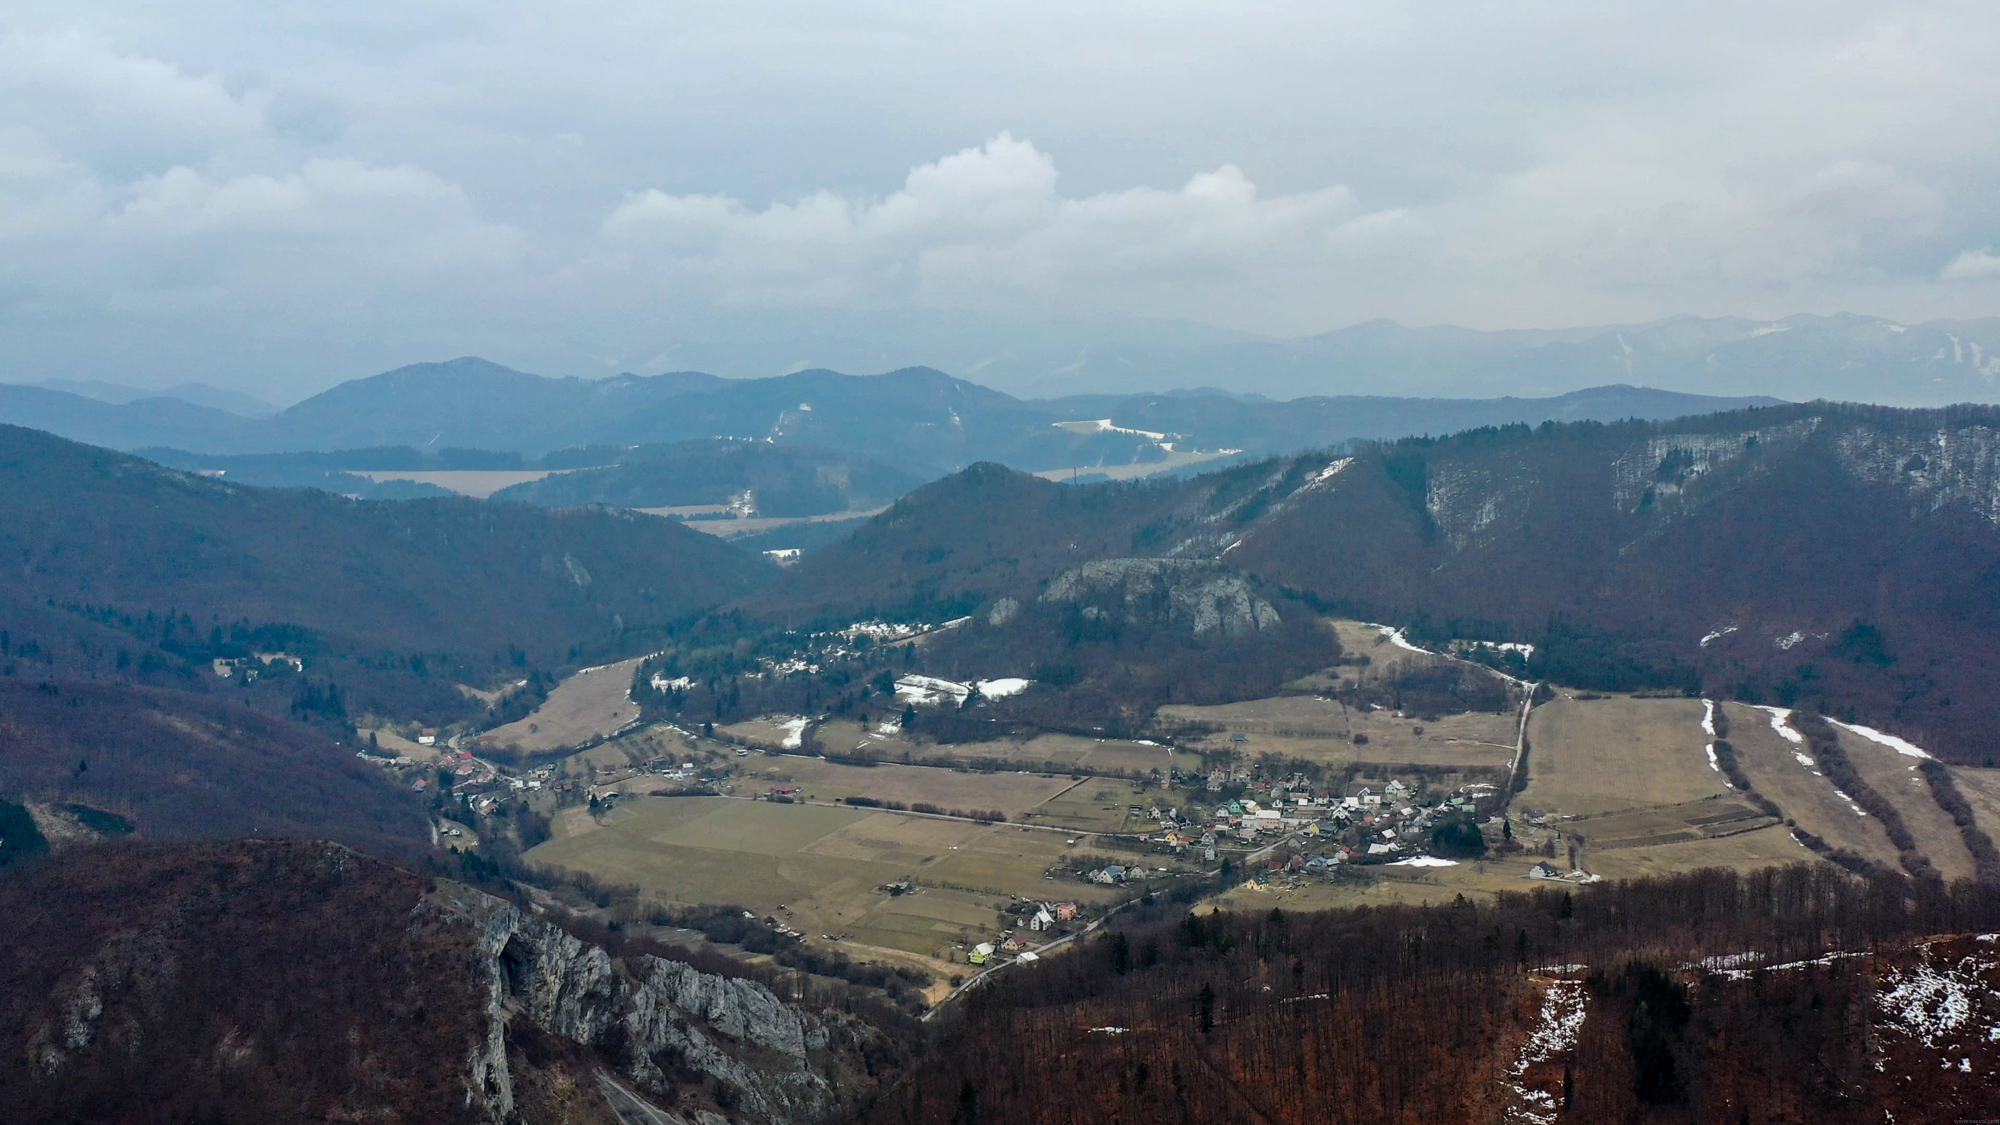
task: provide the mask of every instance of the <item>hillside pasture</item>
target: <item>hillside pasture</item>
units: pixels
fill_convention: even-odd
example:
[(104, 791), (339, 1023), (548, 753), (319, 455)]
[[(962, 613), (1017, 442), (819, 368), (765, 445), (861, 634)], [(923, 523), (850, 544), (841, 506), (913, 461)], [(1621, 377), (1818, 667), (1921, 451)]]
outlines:
[(1866, 783), (1896, 809), (1923, 853), (1946, 880), (1975, 877), (1975, 864), (1955, 824), (1934, 797), (1929, 784), (1919, 770), (1916, 759), (1836, 725), (1840, 743), (1851, 764)]
[(1798, 759), (1807, 749), (1786, 739), (1773, 729), (1771, 713), (1742, 704), (1724, 703), (1729, 723), (1729, 737), (1744, 771), (1754, 788), (1781, 808), (1785, 816), (1834, 847), (1846, 849), (1893, 870), (1900, 869), (1897, 852), (1876, 818), (1860, 815), (1816, 766), (1807, 766)]
[(499, 748), (526, 754), (538, 754), (576, 746), (609, 735), (637, 721), (641, 709), (630, 697), (631, 682), (643, 658), (635, 658), (576, 672), (554, 688), (540, 706), (528, 716), (485, 732), (481, 737)]
[(1971, 767), (1951, 767), (1957, 788), (1972, 809), (1976, 825), (1997, 843), (2000, 843), (2000, 769)]

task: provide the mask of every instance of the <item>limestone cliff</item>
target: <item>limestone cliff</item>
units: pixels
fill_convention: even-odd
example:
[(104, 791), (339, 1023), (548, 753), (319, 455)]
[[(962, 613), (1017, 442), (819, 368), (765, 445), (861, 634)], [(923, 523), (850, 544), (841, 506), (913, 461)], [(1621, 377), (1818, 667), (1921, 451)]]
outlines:
[(699, 1105), (694, 1111), (711, 1119), (799, 1124), (827, 1119), (844, 1104), (836, 1079), (876, 1033), (862, 1022), (832, 1013), (809, 1013), (786, 1003), (763, 984), (701, 972), (688, 965), (650, 955), (622, 962), (541, 918), (524, 913), (511, 904), (455, 884), (443, 883), (419, 907), (470, 926), (476, 938), (489, 1026), (468, 1057), (468, 1094), (493, 1121), (507, 1121), (515, 1108), (505, 1045), (509, 1021), (526, 1020), (553, 1036), (604, 1052), (644, 1091), (671, 1105), (690, 1084), (719, 1095), (723, 1113)]
[(1280, 623), (1280, 615), (1270, 602), (1257, 595), (1250, 581), (1240, 573), (1217, 562), (1188, 559), (1126, 559), (1101, 559), (1059, 574), (1039, 600), (1049, 604), (1071, 603), (1080, 606), (1084, 617), (1104, 617), (1135, 624), (1170, 624), (1182, 627), (1197, 636), (1217, 635), (1235, 637), (1257, 633)]

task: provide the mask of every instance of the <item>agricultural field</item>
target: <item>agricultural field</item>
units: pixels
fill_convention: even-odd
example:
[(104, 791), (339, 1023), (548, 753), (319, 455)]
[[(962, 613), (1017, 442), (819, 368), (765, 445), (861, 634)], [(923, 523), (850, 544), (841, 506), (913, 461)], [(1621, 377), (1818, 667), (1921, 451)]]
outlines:
[[(843, 511), (803, 517), (754, 517), (727, 519), (686, 519), (684, 524), (687, 528), (725, 539), (732, 539), (801, 524), (832, 522), (868, 518), (886, 511), (887, 506), (863, 511)], [(642, 508), (633, 510), (670, 518), (677, 514), (688, 514), (705, 506), (692, 507)]]
[(1162, 722), (1198, 722), (1220, 727), (1216, 733), (1181, 738), (1182, 747), (1206, 753), (1233, 752), (1251, 759), (1270, 752), (1331, 767), (1362, 763), (1406, 764), (1507, 769), (1514, 758), (1518, 719), (1517, 712), (1462, 712), (1427, 722), (1398, 717), (1391, 711), (1350, 708), (1336, 700), (1314, 695), (1289, 695), (1213, 706), (1170, 705), (1159, 710)]
[(805, 719), (792, 716), (771, 715), (716, 727), (717, 734), (752, 747), (774, 750), (795, 749), (801, 747), (803, 735), (809, 724)]
[(1530, 712), (1528, 786), (1512, 802), (1516, 815), (1540, 814), (1565, 839), (1556, 864), (1567, 866), (1569, 844), (1575, 844), (1578, 864), (1605, 878), (1640, 877), (1712, 867), (1748, 869), (1804, 859), (1810, 856), (1778, 823), (1730, 790), (1720, 770), (1708, 762), (1701, 700), (1615, 697), (1584, 699), (1566, 693)]
[[(1102, 903), (1110, 892), (1070, 880), (1052, 881), (1044, 875), (1070, 852), (1060, 834), (1016, 827), (839, 807), (719, 798), (639, 798), (599, 818), (569, 809), (559, 825), (561, 835), (527, 853), (528, 862), (584, 871), (608, 882), (636, 884), (647, 897), (666, 902), (731, 904), (780, 918), (813, 941), (843, 949), (852, 956), (928, 960), (933, 971), (948, 972), (963, 959), (960, 945), (993, 938), (1011, 894)], [(881, 886), (907, 878), (917, 883), (913, 894), (891, 897)]]
[(927, 803), (945, 809), (998, 809), (1013, 819), (1078, 784), (1066, 776), (1053, 777), (1039, 774), (959, 772), (946, 768), (890, 764), (857, 766), (795, 755), (773, 756), (755, 756), (729, 784), (738, 795), (755, 796), (776, 784), (797, 784), (809, 799), (834, 802), (853, 797), (905, 804)]
[(1116, 778), (1088, 778), (1021, 817), (1021, 823), (1058, 829), (1066, 833), (1102, 833), (1151, 832), (1156, 825), (1148, 816), (1130, 814), (1131, 806), (1149, 807), (1154, 802), (1167, 803), (1170, 794), (1157, 789), (1148, 789)]
[(1615, 697), (1586, 700), (1565, 696), (1533, 708), (1529, 721), (1528, 787), (1515, 799), (1514, 807), (1574, 816), (1590, 816), (1625, 810), (1677, 805), (1728, 794), (1722, 774), (1708, 764), (1704, 747), (1708, 739), (1700, 725), (1704, 707), (1700, 700)]
[(1532, 854), (1463, 862), (1451, 867), (1421, 867), (1367, 866), (1337, 879), (1306, 878), (1294, 885), (1280, 877), (1263, 886), (1247, 880), (1200, 908), (1267, 912), (1274, 907), (1292, 911), (1332, 909), (1366, 905), (1449, 903), (1460, 894), (1471, 900), (1490, 899), (1498, 893), (1530, 891), (1539, 887), (1562, 886), (1528, 878), (1528, 871), (1541, 857)]
[(497, 727), (481, 735), (481, 740), (499, 748), (534, 755), (569, 747), (612, 734), (640, 718), (640, 707), (630, 699), (631, 681), (643, 659), (636, 658), (580, 671), (559, 684), (537, 710), (522, 719)]
[(352, 474), (378, 483), (391, 480), (402, 480), (428, 484), (475, 499), (485, 499), (501, 489), (542, 479), (552, 474), (571, 470), (433, 470), (404, 471), (346, 470)]
[(1093, 738), (1063, 733), (1044, 733), (1026, 741), (1004, 740), (971, 743), (933, 744), (909, 747), (914, 759), (948, 763), (998, 762), (1024, 769), (1050, 771), (1084, 770), (1101, 774), (1125, 774), (1145, 776), (1156, 770), (1164, 776), (1177, 766), (1187, 772), (1198, 766), (1200, 761), (1183, 756), (1177, 763), (1171, 749), (1156, 742)]

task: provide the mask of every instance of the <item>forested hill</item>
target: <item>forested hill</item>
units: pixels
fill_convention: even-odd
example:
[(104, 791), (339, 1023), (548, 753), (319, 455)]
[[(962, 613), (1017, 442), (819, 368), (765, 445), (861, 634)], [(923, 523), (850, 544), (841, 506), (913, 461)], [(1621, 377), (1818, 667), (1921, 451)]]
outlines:
[(1931, 411), (1812, 404), (1765, 408), (1669, 422), (1511, 426), (1371, 446), (1354, 455), (1285, 457), (1172, 484), (1055, 486), (985, 465), (914, 493), (844, 543), (822, 550), (746, 605), (798, 620), (816, 611), (969, 612), (995, 597), (1032, 595), (1052, 576), (1093, 557), (1145, 555), (1219, 559), (1328, 608), (1404, 624), (1425, 639), (1523, 640), (1537, 646), (1530, 674), (1582, 687), (1698, 690), (1762, 703), (1808, 705), (1891, 730), (1966, 761), (1984, 762), (2000, 704), (1983, 664), (2000, 639), (2000, 409), (1979, 407)]
[[(13, 427), (0, 427), (0, 544), (11, 575), (0, 599), (14, 659), (60, 671), (109, 672), (125, 636), (133, 659), (161, 647), (196, 666), (266, 648), (348, 660), (347, 684), (392, 673), (428, 682), (443, 672), (475, 685), (512, 667), (550, 667), (638, 653), (672, 622), (752, 590), (776, 572), (767, 562), (668, 520), (609, 508), (547, 509), (455, 499), (367, 503), (311, 490), (266, 490), (169, 470), (147, 461)], [(427, 689), (446, 701), (458, 695), (448, 678)]]

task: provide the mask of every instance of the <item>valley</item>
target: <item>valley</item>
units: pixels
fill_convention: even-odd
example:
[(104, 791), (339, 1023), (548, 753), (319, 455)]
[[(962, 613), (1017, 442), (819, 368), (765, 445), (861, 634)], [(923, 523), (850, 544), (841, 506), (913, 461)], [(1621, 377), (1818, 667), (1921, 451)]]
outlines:
[[(1500, 429), (1251, 461), (1171, 480), (1065, 483), (985, 462), (932, 481), (856, 456), (767, 443), (698, 443), (452, 472), (535, 474), (490, 498), (353, 499), (313, 488), (262, 488), (20, 431), (3, 431), (13, 483), (5, 544), (27, 562), (0, 602), (0, 817), (12, 817), (0, 867), (151, 848), (163, 874), (211, 835), (330, 838), (546, 920), (550, 933), (497, 951), (501, 1047), (474, 1051), (472, 1067), (507, 1066), (517, 1103), (765, 1122), (940, 1119), (909, 1075), (962, 1084), (943, 1045), (1029, 1029), (1095, 1059), (1097, 1028), (1158, 1064), (1230, 1069), (1279, 1054), (1210, 1058), (1202, 1044), (1326, 1005), (1430, 1039), (1361, 999), (1375, 969), (1336, 967), (1412, 918), (1454, 953), (1406, 986), (1436, 989), (1508, 1058), (1550, 994), (1623, 1028), (1633, 963), (1706, 997), (1722, 986), (1691, 965), (1744, 955), (1783, 965), (1860, 954), (1858, 934), (1831, 928), (1789, 887), (1868, 904), (1879, 992), (1839, 994), (1874, 1013), (1933, 936), (1998, 928), (2000, 788), (1979, 731), (2000, 702), (1971, 664), (1996, 629), (1974, 576), (2000, 559), (1985, 412), (1895, 413), (1814, 404), (1675, 421)], [(646, 1000), (664, 965), (760, 983), (759, 1011), (835, 1022), (856, 1054), (748, 1064), (583, 1014)], [(761, 523), (767, 505), (838, 526), (830, 541), (777, 565), (696, 525)], [(1767, 904), (1686, 930), (1625, 931), (1642, 898), (1708, 895)], [(1501, 1107), (1544, 1080), (1482, 1062), (1438, 1066), (1440, 1086)], [(704, 1038), (759, 1043), (703, 986), (670, 1002)], [(1564, 1046), (1572, 1072), (1605, 1076), (1628, 1043)], [(838, 1112), (808, 1074), (855, 1073), (879, 1065)], [(1690, 1046), (1676, 1057), (1732, 1090), (1734, 1069)], [(1134, 1069), (1108, 1105), (1151, 1106)], [(1025, 1083), (1046, 1081), (1041, 1061), (999, 1054)], [(1244, 1094), (1266, 1119), (1286, 1118), (1282, 1100)], [(1864, 519), (1873, 548), (1824, 513)]]

